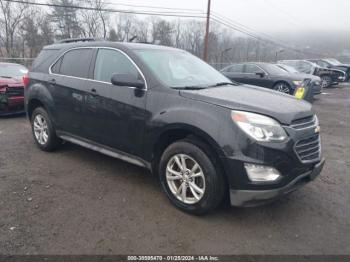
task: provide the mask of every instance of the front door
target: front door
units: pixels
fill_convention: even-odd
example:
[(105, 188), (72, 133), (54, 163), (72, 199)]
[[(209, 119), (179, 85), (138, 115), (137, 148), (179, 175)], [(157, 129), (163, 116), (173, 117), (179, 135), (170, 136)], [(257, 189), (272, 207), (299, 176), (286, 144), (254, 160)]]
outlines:
[(142, 143), (145, 119), (146, 93), (148, 92), (144, 89), (138, 89), (134, 87), (116, 86), (111, 84), (111, 79), (113, 74), (133, 74), (138, 77), (142, 77), (139, 70), (127, 55), (117, 49), (103, 48), (97, 49), (94, 68), (91, 74), (92, 79), (89, 84), (90, 91), (85, 96), (85, 113), (87, 120), (84, 124), (86, 133), (89, 139), (100, 144), (134, 155), (139, 156), (142, 149)]
[(242, 81), (246, 84), (254, 85), (263, 87), (267, 87), (270, 88), (271, 82), (268, 75), (259, 67), (253, 64), (247, 64), (246, 63), (244, 72), (245, 77), (246, 78)]

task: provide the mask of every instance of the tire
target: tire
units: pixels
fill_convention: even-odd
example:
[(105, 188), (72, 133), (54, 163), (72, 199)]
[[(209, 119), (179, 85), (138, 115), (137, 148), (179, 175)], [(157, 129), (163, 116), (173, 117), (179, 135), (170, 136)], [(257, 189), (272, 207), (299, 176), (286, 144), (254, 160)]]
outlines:
[(61, 142), (61, 141), (57, 136), (51, 120), (48, 114), (44, 108), (38, 106), (33, 112), (31, 118), (31, 123), (33, 136), (37, 146), (44, 151), (52, 151), (56, 149)]
[[(189, 140), (181, 140), (172, 144), (166, 148), (160, 160), (159, 169), (160, 180), (162, 187), (170, 201), (178, 208), (183, 211), (192, 214), (199, 215), (207, 213), (213, 210), (222, 202), (225, 192), (225, 183), (219, 168), (215, 168), (214, 162), (210, 156), (205, 151), (203, 147), (197, 146), (201, 143)], [(176, 158), (180, 161), (181, 165), (183, 165), (182, 159), (185, 159), (187, 168), (181, 171), (177, 163)], [(195, 166), (197, 162), (198, 168), (197, 167), (192, 174), (190, 170)], [(177, 173), (169, 173), (169, 168)], [(168, 176), (172, 178), (168, 180)], [(180, 174), (181, 179), (178, 178)], [(185, 198), (183, 193), (185, 192)]]
[(321, 76), (321, 84), (322, 88), (327, 88), (331, 86), (333, 81), (332, 82), (332, 78), (328, 75), (325, 75)]
[(274, 85), (273, 89), (279, 92), (282, 92), (283, 93), (292, 95), (293, 93), (293, 91), (289, 84), (288, 84), (284, 82), (279, 82)]

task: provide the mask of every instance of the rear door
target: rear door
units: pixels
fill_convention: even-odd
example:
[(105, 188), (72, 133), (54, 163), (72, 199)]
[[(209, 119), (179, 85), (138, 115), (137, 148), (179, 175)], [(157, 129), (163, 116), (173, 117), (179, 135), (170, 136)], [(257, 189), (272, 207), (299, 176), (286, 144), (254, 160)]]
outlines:
[(87, 120), (84, 124), (84, 128), (88, 139), (103, 145), (137, 156), (141, 152), (144, 127), (146, 98), (146, 89), (141, 90), (133, 87), (121, 86), (116, 86), (111, 84), (111, 79), (113, 74), (132, 74), (145, 81), (139, 70), (134, 63), (126, 54), (119, 50), (108, 48), (99, 48), (96, 55), (92, 76), (93, 80), (90, 81), (89, 86), (90, 92), (85, 95), (85, 113)]
[(55, 106), (55, 117), (58, 130), (66, 132), (78, 136), (82, 136), (82, 124), (84, 121), (84, 116), (82, 111), (84, 102), (83, 99), (89, 83), (87, 79), (92, 58), (93, 49), (89, 48), (79, 48), (77, 49), (73, 49), (65, 53), (50, 69), (51, 70), (49, 80), (51, 86), (52, 94)]

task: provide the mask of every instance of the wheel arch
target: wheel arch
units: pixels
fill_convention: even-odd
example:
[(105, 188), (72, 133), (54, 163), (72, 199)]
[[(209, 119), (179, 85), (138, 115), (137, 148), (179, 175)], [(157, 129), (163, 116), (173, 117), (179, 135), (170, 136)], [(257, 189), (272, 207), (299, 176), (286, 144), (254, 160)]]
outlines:
[(227, 183), (227, 177), (221, 157), (224, 153), (220, 148), (216, 141), (208, 134), (202, 130), (196, 127), (186, 124), (184, 125), (174, 125), (167, 128), (160, 133), (153, 147), (152, 154), (152, 162), (151, 160), (152, 171), (158, 175), (159, 162), (163, 152), (169, 145), (177, 141), (182, 140), (187, 140), (193, 143), (204, 151), (211, 159), (216, 167), (220, 169), (220, 171), (224, 177), (224, 178)]

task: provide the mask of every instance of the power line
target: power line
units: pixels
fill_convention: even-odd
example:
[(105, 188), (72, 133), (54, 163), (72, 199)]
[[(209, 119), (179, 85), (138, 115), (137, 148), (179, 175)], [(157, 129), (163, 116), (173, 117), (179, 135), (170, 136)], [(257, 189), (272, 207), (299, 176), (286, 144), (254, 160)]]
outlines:
[[(275, 38), (267, 34), (261, 32), (255, 31), (257, 30), (251, 29), (251, 28), (233, 20), (226, 17), (218, 13), (213, 11), (213, 16), (218, 18), (222, 20), (223, 21), (227, 22), (227, 23), (235, 25), (235, 27), (242, 28), (242, 30), (250, 32), (253, 32), (251, 33), (260, 36), (258, 37), (263, 36), (270, 39), (274, 39)], [(276, 41), (277, 39), (272, 41), (282, 43), (284, 42), (280, 40)]]
[(55, 7), (66, 8), (77, 9), (95, 11), (100, 11), (114, 13), (118, 13), (137, 14), (141, 15), (162, 16), (174, 17), (193, 18), (205, 18), (205, 16), (188, 14), (181, 14), (180, 12), (176, 13), (166, 12), (158, 12), (144, 11), (124, 10), (120, 9), (102, 8), (97, 8), (89, 7), (74, 5), (63, 5), (47, 3), (41, 3), (25, 1), (15, 0), (4, 0), (2, 1), (9, 2), (18, 3), (31, 5), (40, 6)]
[(231, 23), (226, 22), (216, 16), (211, 18), (214, 21), (229, 28), (233, 30), (238, 31), (251, 37), (259, 41), (268, 42), (266, 43), (272, 44), (276, 46), (296, 52), (308, 55), (323, 56), (325, 55), (309, 52), (308, 52), (291, 47), (284, 44), (278, 43), (273, 40), (266, 38), (261, 37), (248, 31), (238, 27)]
[[(74, 5), (62, 5), (50, 3), (42, 3), (26, 1), (14, 0), (2, 0), (8, 2), (18, 3), (32, 5), (41, 6), (56, 7), (78, 9), (94, 11), (99, 11), (115, 13), (140, 14), (138, 15), (164, 16), (172, 17), (195, 18), (199, 18), (203, 19), (207, 16), (201, 15), (191, 14), (187, 14), (183, 12), (159, 12), (145, 11), (125, 10), (121, 9), (101, 8), (97, 8), (84, 6)], [(210, 19), (233, 30), (238, 31), (255, 39), (261, 41), (271, 44), (300, 53), (320, 56), (324, 56), (319, 54), (303, 51), (286, 45), (282, 43), (277, 42), (265, 34), (266, 37), (262, 37), (248, 27), (242, 24), (233, 21), (221, 15), (214, 14)], [(259, 34), (263, 35), (262, 33)]]
[[(169, 10), (177, 10), (182, 11), (195, 12), (204, 14), (205, 13), (201, 10), (197, 9), (177, 8), (163, 7), (159, 6), (143, 5), (128, 4), (115, 2), (109, 2), (103, 1), (100, 3), (104, 4), (118, 6), (124, 6), (140, 8), (154, 9)], [(82, 2), (87, 2), (84, 0), (76, 0)]]

